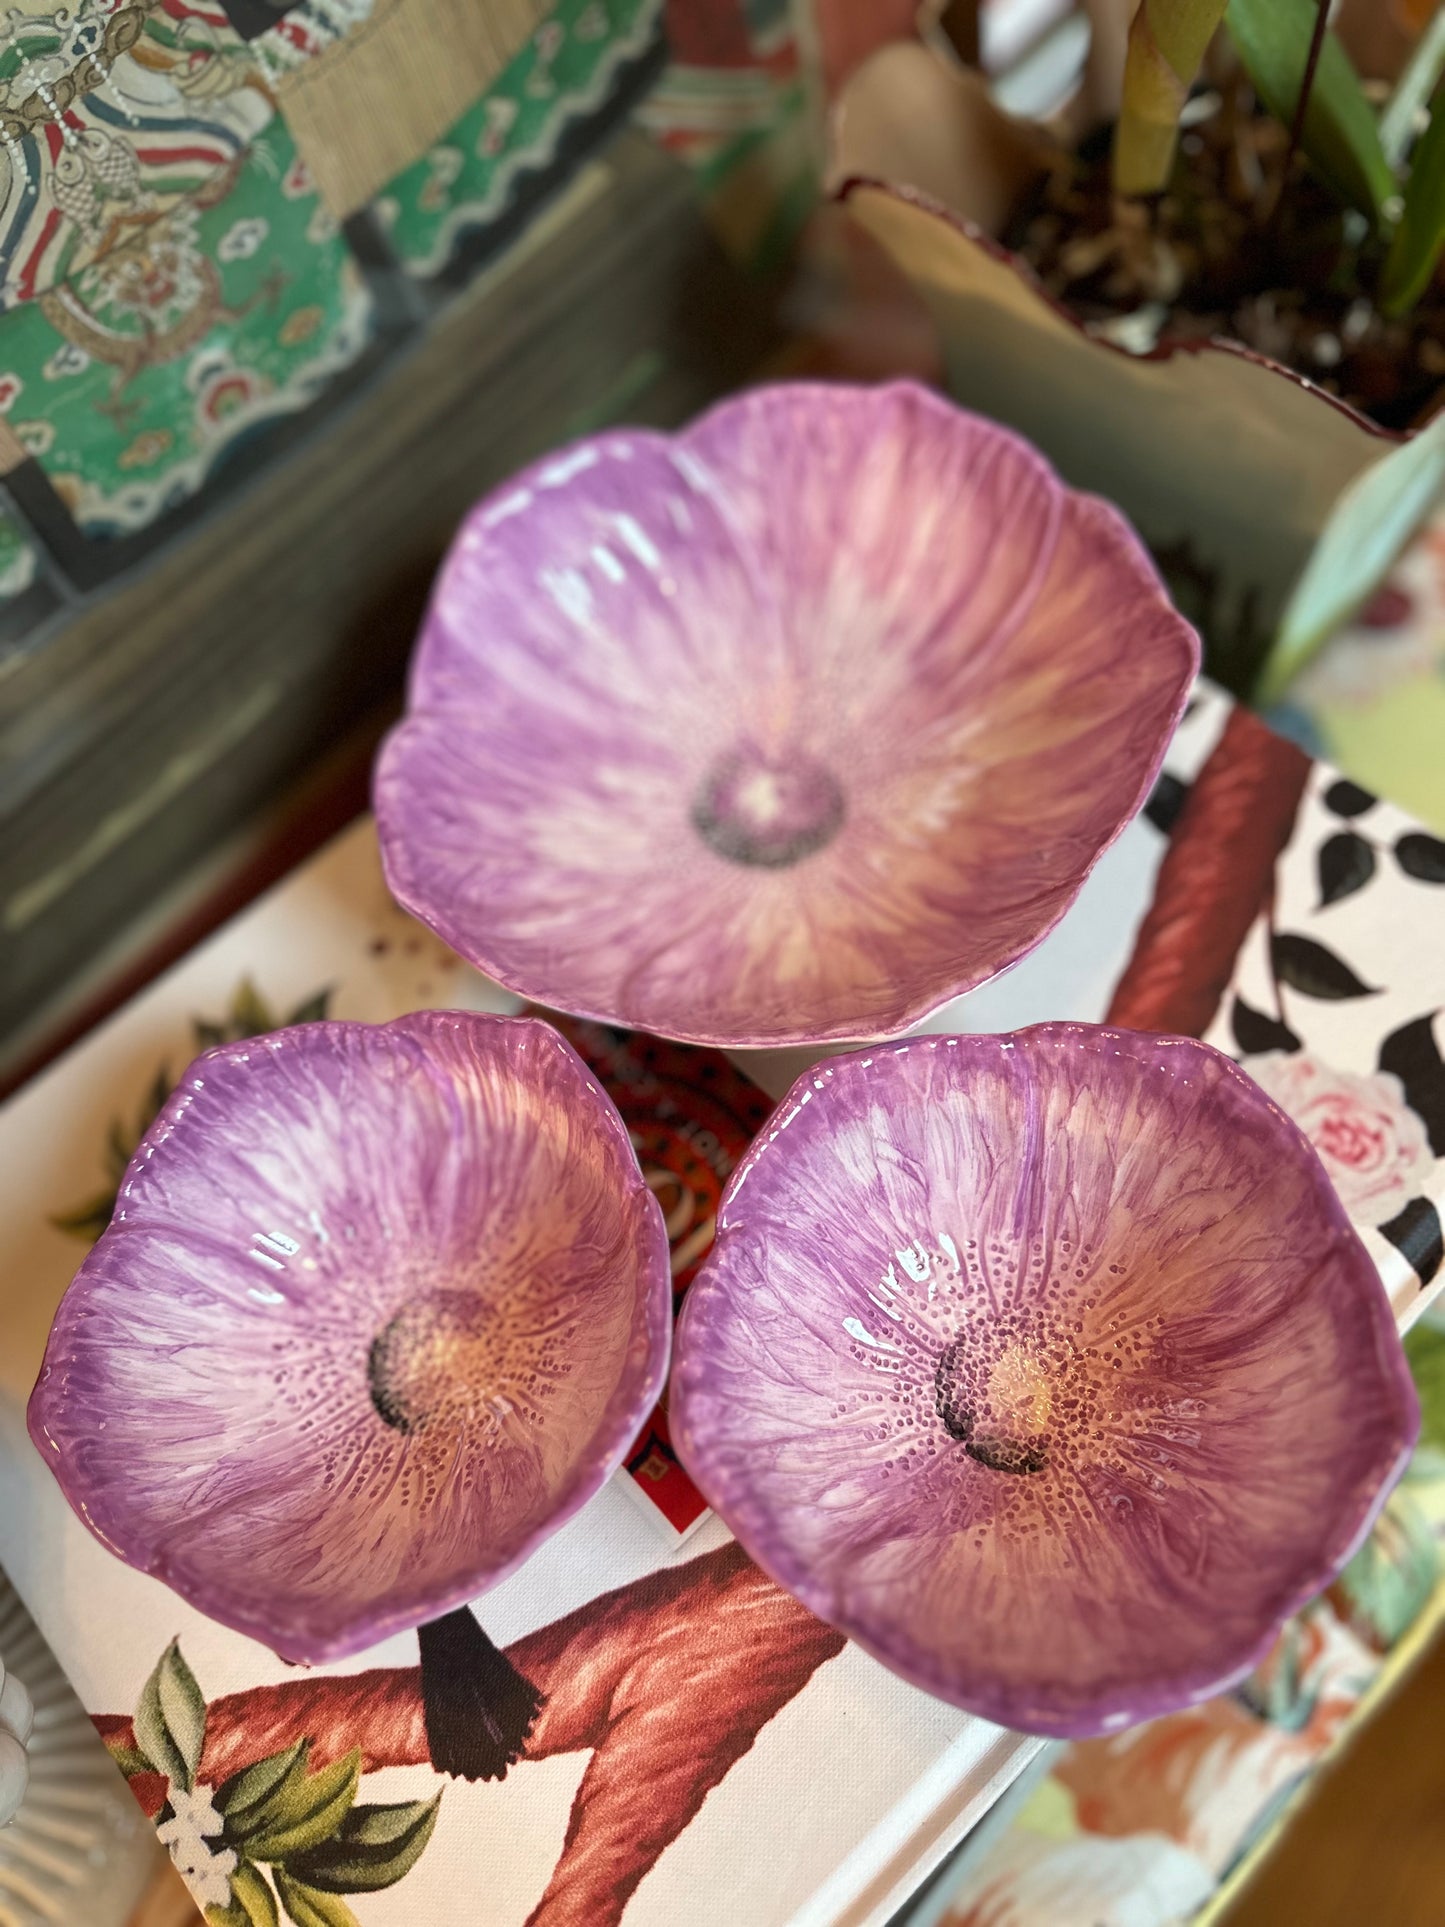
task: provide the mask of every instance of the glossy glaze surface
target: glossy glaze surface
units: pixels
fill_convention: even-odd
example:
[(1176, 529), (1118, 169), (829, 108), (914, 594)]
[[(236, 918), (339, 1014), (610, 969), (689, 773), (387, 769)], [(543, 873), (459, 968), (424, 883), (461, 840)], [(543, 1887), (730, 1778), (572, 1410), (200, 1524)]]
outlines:
[(1232, 1062), (1203, 1044), (1077, 1025), (1044, 1025), (1008, 1036), (930, 1037), (824, 1062), (798, 1083), (728, 1187), (715, 1251), (691, 1291), (679, 1329), (670, 1411), (674, 1441), (697, 1482), (754, 1557), (812, 1608), (917, 1685), (1006, 1725), (1069, 1737), (1106, 1731), (1210, 1694), (1249, 1668), (1283, 1618), (1328, 1584), (1365, 1531), (1416, 1436), (1417, 1406), (1388, 1304), (1372, 1264), (1303, 1136)]
[(334, 1659), (463, 1602), (499, 1579), (593, 1494), (620, 1461), (663, 1383), (669, 1346), (670, 1283), (664, 1227), (615, 1109), (564, 1040), (539, 1021), (427, 1011), (386, 1024), (314, 1023), (214, 1050), (198, 1059), (140, 1145), (120, 1190), (115, 1217), (61, 1302), (29, 1413), (31, 1435), (86, 1524), (122, 1558), (166, 1580), (202, 1610), (299, 1661)]
[(540, 463), (473, 511), (448, 557), (414, 660), (408, 717), (383, 752), (374, 793), (388, 881), (401, 902), (494, 978), (546, 1005), (697, 1042), (760, 1046), (896, 1034), (1020, 958), (1048, 932), (1147, 793), (1198, 663), (1197, 639), (1170, 607), (1140, 543), (1112, 507), (1068, 490), (1027, 443), (903, 382), (880, 388), (779, 385), (730, 400), (675, 438), (617, 430)]

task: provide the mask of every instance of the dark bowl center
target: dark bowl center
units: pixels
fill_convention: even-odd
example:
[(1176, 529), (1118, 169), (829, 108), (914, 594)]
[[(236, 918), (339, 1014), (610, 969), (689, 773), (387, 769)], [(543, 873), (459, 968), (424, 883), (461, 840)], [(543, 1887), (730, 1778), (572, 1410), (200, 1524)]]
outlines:
[(692, 809), (692, 823), (706, 844), (718, 855), (747, 867), (784, 868), (805, 859), (830, 843), (845, 820), (845, 799), (838, 781), (822, 763), (800, 752), (768, 756), (749, 744), (719, 758), (699, 788)]
[(380, 1419), (397, 1431), (410, 1435), (442, 1420), (465, 1425), (480, 1419), (495, 1421), (507, 1415), (504, 1396), (496, 1378), (496, 1311), (478, 1294), (468, 1290), (435, 1289), (416, 1296), (375, 1335), (368, 1352), (367, 1375), (372, 1403)]
[(1055, 1401), (1047, 1364), (1026, 1341), (1000, 1345), (979, 1342), (978, 1331), (965, 1331), (940, 1354), (934, 1384), (936, 1410), (950, 1436), (963, 1444), (968, 1455), (993, 1470), (1016, 1474), (1039, 1473), (1048, 1465), (1050, 1442), (1048, 1427)]

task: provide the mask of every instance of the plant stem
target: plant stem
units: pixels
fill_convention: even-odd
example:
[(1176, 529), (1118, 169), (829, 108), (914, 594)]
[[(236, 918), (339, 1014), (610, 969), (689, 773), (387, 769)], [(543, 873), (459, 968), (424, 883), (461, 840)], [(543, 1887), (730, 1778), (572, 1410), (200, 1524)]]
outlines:
[(1165, 188), (1173, 162), (1180, 115), (1207, 48), (1225, 12), (1226, 0), (1141, 0), (1129, 29), (1120, 109), (1115, 131), (1112, 161), (1115, 192), (1127, 198), (1157, 193)]
[(1281, 200), (1293, 161), (1301, 141), (1311, 95), (1322, 51), (1330, 13), (1330, 0), (1316, 0), (1317, 12), (1291, 125), (1282, 174)]

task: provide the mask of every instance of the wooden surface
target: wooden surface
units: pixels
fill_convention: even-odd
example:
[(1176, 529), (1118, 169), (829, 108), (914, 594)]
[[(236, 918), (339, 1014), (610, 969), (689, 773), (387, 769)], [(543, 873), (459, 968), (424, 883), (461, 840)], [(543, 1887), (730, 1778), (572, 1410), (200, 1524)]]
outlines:
[(1394, 1693), (1321, 1772), (1311, 1793), (1224, 1919), (1220, 1927), (1440, 1927), (1445, 1921), (1445, 1633), (1441, 1633)]
[(206, 1927), (203, 1918), (195, 1906), (181, 1880), (167, 1859), (126, 1927)]

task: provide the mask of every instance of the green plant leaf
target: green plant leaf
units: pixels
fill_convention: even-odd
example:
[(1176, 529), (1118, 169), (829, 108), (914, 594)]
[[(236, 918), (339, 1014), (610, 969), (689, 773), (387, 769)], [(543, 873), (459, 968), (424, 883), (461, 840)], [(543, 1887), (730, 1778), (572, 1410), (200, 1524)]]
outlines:
[(1421, 35), (1401, 72), (1379, 122), (1381, 144), (1390, 165), (1396, 168), (1407, 155), (1414, 136), (1416, 116), (1425, 105), (1445, 69), (1445, 9), (1439, 9)]
[(157, 1071), (138, 1115), (134, 1141), (137, 1143), (157, 1117), (169, 1098), (174, 1087), (166, 1066), (162, 1065)]
[(217, 1810), (225, 1816), (225, 1836), (230, 1843), (240, 1845), (250, 1836), (269, 1828), (278, 1802), (283, 1802), (305, 1781), (310, 1741), (305, 1738), (291, 1747), (272, 1754), (229, 1777), (217, 1791), (214, 1801)]
[(157, 1770), (145, 1754), (133, 1747), (128, 1747), (114, 1739), (107, 1739), (104, 1743), (108, 1752), (122, 1774), (128, 1779), (144, 1773), (153, 1773)]
[(213, 1927), (279, 1927), (279, 1913), (271, 1889), (260, 1872), (243, 1859), (230, 1877), (232, 1903), (224, 1908), (212, 1906), (206, 1910), (206, 1920)]
[(1129, 28), (1120, 106), (1114, 134), (1113, 178), (1116, 191), (1126, 196), (1157, 193), (1166, 187), (1174, 158), (1180, 116), (1204, 56), (1225, 11), (1225, 0), (1141, 0)]
[(202, 1019), (195, 1019), (192, 1024), (193, 1040), (198, 1052), (216, 1047), (227, 1041), (225, 1027)]
[(52, 1227), (65, 1234), (93, 1244), (107, 1227), (113, 1215), (115, 1199), (114, 1190), (107, 1190), (94, 1195), (70, 1211), (50, 1215), (49, 1222)]
[(320, 1845), (337, 1831), (355, 1799), (360, 1771), (361, 1753), (358, 1747), (328, 1767), (287, 1788), (283, 1799), (272, 1795), (273, 1810), (264, 1829), (250, 1836), (245, 1846), (249, 1857), (278, 1863)]
[(284, 1022), (289, 1026), (323, 1020), (327, 1017), (334, 987), (328, 986), (302, 1002), (287, 1017)]
[[(1375, 117), (1346, 51), (1332, 31), (1326, 33), (1305, 116), (1300, 145), (1316, 172), (1335, 194), (1379, 223), (1398, 188), (1384, 154)], [(1228, 29), (1258, 95), (1271, 114), (1288, 127), (1293, 121), (1317, 12), (1316, 0), (1230, 0), (1226, 17)]]
[(278, 1028), (274, 1013), (260, 994), (251, 978), (247, 976), (242, 979), (233, 997), (229, 1014), (230, 1035), (239, 1039), (268, 1032)]
[(1254, 693), (1255, 703), (1266, 707), (1280, 698), (1291, 681), (1324, 644), (1370, 597), (1445, 490), (1445, 416), (1442, 412), (1424, 428), (1363, 471), (1341, 494), (1289, 599)]
[(1399, 316), (1413, 307), (1429, 287), (1445, 245), (1445, 84), (1440, 85), (1433, 96), (1430, 122), (1415, 149), (1400, 219), (1385, 262), (1380, 289), (1380, 304), (1386, 315)]
[(203, 1749), (207, 1709), (198, 1684), (182, 1656), (178, 1640), (172, 1640), (143, 1689), (134, 1717), (135, 1738), (142, 1753), (173, 1783), (190, 1792)]
[(315, 1889), (290, 1877), (282, 1867), (274, 1870), (278, 1893), (289, 1917), (299, 1927), (359, 1927), (356, 1917), (347, 1903), (338, 1896)]
[(374, 1892), (395, 1884), (413, 1868), (432, 1836), (441, 1797), (439, 1792), (432, 1800), (389, 1805), (353, 1807), (335, 1836), (304, 1855), (290, 1857), (287, 1870), (321, 1891), (352, 1894)]

